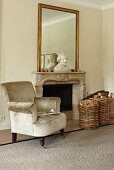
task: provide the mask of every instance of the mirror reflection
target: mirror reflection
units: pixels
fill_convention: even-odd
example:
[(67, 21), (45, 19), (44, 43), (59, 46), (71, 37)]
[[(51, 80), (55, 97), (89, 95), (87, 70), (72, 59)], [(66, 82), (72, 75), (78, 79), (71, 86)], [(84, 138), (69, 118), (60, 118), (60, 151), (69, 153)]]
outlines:
[(70, 68), (75, 69), (75, 55), (76, 47), (75, 43), (76, 31), (76, 15), (71, 13), (54, 10), (48, 9), (43, 8), (42, 13), (42, 47), (41, 51), (42, 59), (41, 67), (47, 69), (49, 70), (47, 71), (53, 71), (53, 70), (57, 63), (58, 63), (57, 58), (60, 53), (63, 53), (68, 58), (67, 65)]

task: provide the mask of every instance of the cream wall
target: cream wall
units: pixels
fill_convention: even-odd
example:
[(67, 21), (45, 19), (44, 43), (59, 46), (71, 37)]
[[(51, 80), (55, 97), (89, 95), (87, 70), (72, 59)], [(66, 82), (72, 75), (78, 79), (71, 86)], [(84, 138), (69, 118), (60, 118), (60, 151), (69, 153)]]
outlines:
[(36, 69), (36, 65), (37, 47), (37, 5), (34, 1), (28, 0), (3, 0), (2, 3), (2, 35), (1, 39), (2, 43), (1, 54), (2, 58), (1, 59), (1, 80), (2, 82), (7, 81), (20, 80), (24, 80), (26, 79), (31, 80), (31, 72)]
[[(2, 37), (2, 48), (1, 53), (2, 57), (1, 62), (1, 77), (2, 81), (6, 81), (31, 79), (31, 71), (36, 70), (37, 52), (37, 1), (25, 0), (3, 0), (2, 11), (2, 30), (3, 28)], [(102, 38), (102, 11), (88, 8), (71, 5), (64, 3), (60, 3), (46, 0), (41, 2), (43, 2), (54, 5), (61, 6), (68, 8), (76, 9), (80, 11), (80, 36), (79, 34), (80, 40), (80, 69), (87, 71), (87, 81), (89, 92), (92, 92), (98, 89), (102, 89), (102, 42), (101, 44)], [(20, 68), (21, 65), (21, 70)]]
[[(22, 80), (31, 80), (31, 75), (32, 71), (36, 70), (37, 56), (37, 6), (38, 0), (1, 0), (2, 2), (2, 17), (0, 20), (2, 28), (1, 47), (1, 82), (9, 81)], [(80, 40), (80, 58), (79, 56), (80, 62), (80, 69), (86, 71), (86, 77), (87, 91), (90, 93), (103, 88), (102, 71), (102, 11), (88, 8), (71, 5), (64, 3), (57, 2), (50, 0), (42, 0), (42, 2), (53, 5), (69, 8), (75, 9), (80, 11), (80, 30), (79, 34)], [(8, 115), (3, 98), (0, 98), (1, 107), (0, 108), (0, 114), (5, 114), (6, 120), (2, 123), (9, 123)], [(1, 127), (1, 122), (0, 125)]]
[(2, 28), (2, 1), (0, 1), (0, 82), (1, 80), (1, 40)]
[[(7, 127), (7, 123), (9, 120), (9, 115), (6, 113), (8, 113), (8, 111), (6, 105), (6, 101), (5, 103), (4, 98), (1, 92), (1, 87), (0, 89), (0, 117), (1, 119), (1, 116), (5, 115), (3, 114), (7, 114), (7, 115), (5, 121), (2, 121), (0, 120), (0, 128), (3, 127), (1, 128), (6, 128)], [(0, 83), (1, 81), (1, 57), (2, 57), (1, 53), (2, 47), (1, 49), (2, 45), (1, 39), (2, 35), (2, 18), (3, 20), (2, 15), (2, 1), (0, 0)]]
[(104, 84), (104, 88), (108, 90), (113, 93), (114, 93), (114, 8), (110, 8), (112, 9), (108, 9), (103, 12), (103, 74)]
[(87, 91), (90, 93), (94, 92), (100, 89), (103, 89), (102, 70), (102, 11), (91, 9), (83, 8), (83, 11), (81, 7), (79, 10), (80, 10), (80, 68), (85, 70), (87, 72), (86, 77)]
[[(26, 80), (31, 80), (31, 75), (32, 71), (36, 70), (37, 52), (37, 2), (32, 0), (0, 0), (0, 9), (1, 7), (0, 13), (2, 13), (0, 20), (1, 28), (2, 32), (1, 39), (1, 63), (0, 67), (1, 69), (0, 76), (1, 82), (9, 81)], [(0, 116), (5, 114), (5, 119), (4, 121), (0, 121), (0, 128), (9, 127), (9, 116), (8, 112), (6, 108), (6, 102), (0, 90)]]

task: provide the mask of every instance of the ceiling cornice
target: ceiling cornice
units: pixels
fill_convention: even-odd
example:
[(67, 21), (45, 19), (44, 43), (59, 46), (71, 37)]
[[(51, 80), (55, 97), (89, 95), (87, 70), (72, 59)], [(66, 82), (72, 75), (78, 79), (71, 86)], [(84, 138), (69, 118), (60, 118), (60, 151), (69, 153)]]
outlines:
[(103, 4), (102, 10), (111, 9), (109, 8), (114, 8), (114, 2), (108, 4), (104, 5)]
[(86, 7), (91, 8), (102, 10), (109, 9), (109, 8), (113, 8), (114, 6), (114, 0), (103, 0), (105, 1), (101, 0), (54, 0), (56, 1), (63, 2), (75, 5), (82, 6)]

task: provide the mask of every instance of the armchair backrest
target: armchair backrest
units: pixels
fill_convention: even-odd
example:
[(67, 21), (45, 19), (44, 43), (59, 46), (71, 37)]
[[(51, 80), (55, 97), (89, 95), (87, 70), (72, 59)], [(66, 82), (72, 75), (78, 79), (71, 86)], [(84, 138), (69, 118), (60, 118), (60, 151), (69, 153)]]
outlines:
[(34, 102), (35, 94), (34, 88), (31, 82), (29, 81), (19, 81), (15, 82), (10, 82), (2, 83), (1, 86), (4, 91), (5, 95), (6, 96), (8, 101), (13, 102)]

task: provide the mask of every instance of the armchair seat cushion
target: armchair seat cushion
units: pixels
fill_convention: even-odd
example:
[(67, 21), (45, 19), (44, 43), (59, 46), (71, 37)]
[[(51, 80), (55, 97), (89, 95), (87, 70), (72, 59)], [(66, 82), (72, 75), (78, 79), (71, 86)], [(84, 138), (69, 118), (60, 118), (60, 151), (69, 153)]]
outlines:
[(48, 115), (40, 115), (36, 124), (39, 123), (37, 124), (42, 124), (49, 123), (50, 121), (50, 123), (54, 120), (60, 118), (58, 117), (62, 116), (63, 113), (59, 113), (61, 114)]
[(64, 129), (66, 126), (66, 115), (64, 113), (61, 113), (54, 115), (41, 116), (37, 119), (39, 120), (34, 124), (33, 123), (34, 132), (34, 136), (46, 136), (51, 134), (57, 131), (58, 131), (58, 126), (60, 130), (61, 129)]
[(36, 122), (34, 124), (32, 121), (32, 114), (27, 114), (20, 112), (19, 113), (12, 111), (10, 111), (11, 125), (11, 130), (13, 133), (17, 133), (22, 134), (41, 137), (49, 135), (56, 132), (61, 129), (64, 129), (66, 126), (66, 115), (63, 113), (56, 114), (54, 115), (38, 116), (38, 118)]

